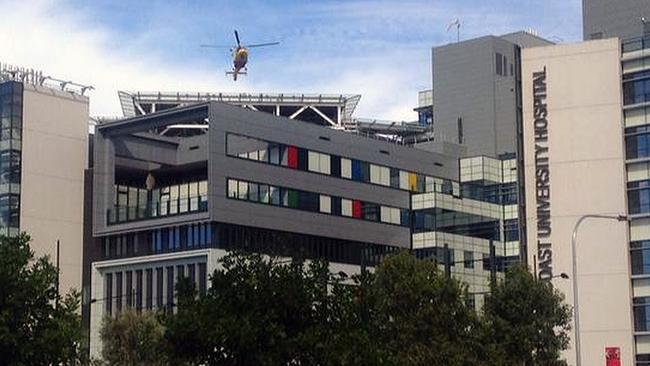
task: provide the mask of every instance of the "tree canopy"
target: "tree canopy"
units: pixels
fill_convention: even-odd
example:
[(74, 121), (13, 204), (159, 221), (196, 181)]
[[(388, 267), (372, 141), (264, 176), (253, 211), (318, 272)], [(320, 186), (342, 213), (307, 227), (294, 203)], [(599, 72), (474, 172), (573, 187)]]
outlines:
[[(207, 294), (199, 296), (189, 280), (180, 280), (177, 286), (177, 305), (175, 311), (154, 317), (163, 324), (155, 329), (156, 339), (164, 338), (161, 342), (122, 342), (133, 349), (120, 351), (123, 354), (148, 354), (152, 349), (165, 350), (167, 363), (193, 365), (445, 365), (481, 366), (494, 365), (563, 365), (559, 355), (567, 346), (571, 311), (560, 294), (547, 283), (536, 279), (523, 268), (513, 268), (504, 279), (493, 283), (482, 312), (468, 305), (466, 285), (441, 273), (434, 262), (419, 260), (406, 251), (385, 258), (373, 272), (366, 271), (355, 275), (330, 273), (328, 262), (279, 259), (256, 254), (234, 253), (223, 258), (220, 269), (214, 271)], [(138, 352), (138, 344), (148, 347)], [(120, 321), (120, 317), (107, 323)]]
[(23, 234), (16, 237), (0, 236), (0, 363), (11, 365), (28, 365), (75, 364), (83, 357), (80, 348), (82, 337), (80, 317), (78, 313), (79, 303), (79, 295), (75, 291), (63, 297), (57, 293), (57, 268), (53, 266), (48, 257), (35, 258), (34, 252), (30, 249), (29, 236)]

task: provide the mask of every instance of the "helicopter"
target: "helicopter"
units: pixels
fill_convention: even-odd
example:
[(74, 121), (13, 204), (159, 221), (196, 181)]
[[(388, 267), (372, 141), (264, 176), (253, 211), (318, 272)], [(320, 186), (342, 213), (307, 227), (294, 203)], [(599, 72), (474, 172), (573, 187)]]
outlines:
[[(232, 75), (235, 82), (238, 75), (247, 75), (247, 70), (246, 66), (248, 61), (249, 48), (263, 47), (277, 45), (281, 42), (275, 42), (255, 44), (245, 45), (241, 45), (240, 38), (237, 30), (234, 30), (234, 33), (237, 45), (229, 48), (232, 53), (233, 67), (230, 71), (226, 71), (226, 75)], [(203, 44), (199, 47), (208, 48), (223, 48), (223, 46)]]

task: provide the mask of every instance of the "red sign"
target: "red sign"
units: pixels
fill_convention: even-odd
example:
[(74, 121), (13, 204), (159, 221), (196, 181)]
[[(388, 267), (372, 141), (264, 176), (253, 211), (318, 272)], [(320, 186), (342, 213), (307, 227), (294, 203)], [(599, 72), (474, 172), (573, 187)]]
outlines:
[(606, 366), (621, 366), (620, 351), (620, 347), (606, 347), (605, 350)]

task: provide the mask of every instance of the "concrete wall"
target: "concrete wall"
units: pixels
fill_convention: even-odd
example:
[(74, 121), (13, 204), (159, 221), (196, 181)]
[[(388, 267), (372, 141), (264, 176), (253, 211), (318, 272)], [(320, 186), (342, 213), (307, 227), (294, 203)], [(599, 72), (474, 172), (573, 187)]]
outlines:
[(24, 91), (21, 190), (20, 227), (32, 237), (32, 247), (38, 255), (50, 255), (54, 263), (56, 259), (56, 241), (60, 240), (60, 259), (61, 271), (60, 288), (62, 293), (66, 293), (71, 288), (81, 289), (81, 275), (82, 261), (84, 170), (87, 164), (88, 140), (88, 98), (25, 84)]
[[(539, 271), (547, 253), (539, 252), (547, 247), (537, 244), (551, 242), (553, 276), (564, 272), (571, 276), (572, 265), (570, 239), (573, 228), (580, 216), (587, 214), (617, 215), (626, 211), (624, 154), (622, 133), (620, 52), (618, 40), (610, 39), (573, 44), (526, 49), (522, 51), (523, 70), (522, 75), (526, 213), (529, 263), (537, 262)], [(621, 347), (622, 365), (632, 365), (634, 354), (632, 332), (631, 299), (627, 237), (627, 225), (615, 220), (593, 220), (583, 222), (578, 235), (578, 273), (580, 301), (582, 365), (601, 365), (605, 363), (604, 355), (605, 347)], [(547, 104), (548, 137), (535, 140), (533, 84), (533, 73), (546, 69), (547, 98), (537, 100)], [(538, 230), (537, 196), (546, 197), (549, 192), (551, 232), (547, 238), (542, 230)], [(572, 280), (552, 279), (554, 286), (564, 293), (569, 304), (573, 303)], [(549, 177), (547, 188), (544, 179), (536, 179), (536, 143), (539, 169), (544, 166), (543, 158), (548, 157)], [(565, 355), (570, 364), (575, 364), (573, 343)], [(544, 125), (543, 121), (538, 121), (538, 127)], [(535, 188), (541, 182), (541, 191)]]
[[(642, 36), (644, 29), (644, 25), (640, 18), (645, 17), (650, 24), (650, 3), (646, 0), (583, 0), (583, 37), (585, 40), (592, 39), (616, 37), (623, 39)], [(650, 30), (650, 26), (646, 28)]]
[[(436, 139), (455, 142), (459, 142), (458, 118), (462, 118), (464, 141), (463, 145), (467, 147), (467, 156), (486, 155), (494, 157), (499, 154), (516, 151), (516, 77), (510, 73), (512, 64), (514, 72), (515, 54), (515, 44), (497, 37), (487, 36), (454, 44), (434, 48), (432, 54), (434, 107), (434, 130)], [(506, 76), (496, 75), (496, 52), (505, 56), (507, 60)]]

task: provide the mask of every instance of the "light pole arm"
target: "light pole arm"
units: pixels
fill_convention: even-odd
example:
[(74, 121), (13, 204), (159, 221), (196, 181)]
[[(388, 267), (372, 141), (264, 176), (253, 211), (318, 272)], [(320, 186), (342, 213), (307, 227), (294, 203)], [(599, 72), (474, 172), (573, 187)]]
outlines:
[(572, 260), (573, 288), (574, 316), (574, 326), (575, 336), (574, 336), (576, 356), (576, 366), (581, 366), (580, 339), (580, 333), (579, 328), (580, 324), (579, 315), (579, 305), (578, 298), (579, 294), (578, 289), (577, 261), (576, 248), (577, 236), (578, 230), (582, 222), (589, 218), (598, 219), (604, 219), (622, 221), (626, 221), (629, 219), (624, 215), (619, 215), (615, 216), (611, 215), (587, 214), (580, 217), (577, 221), (574, 227), (571, 238)]

